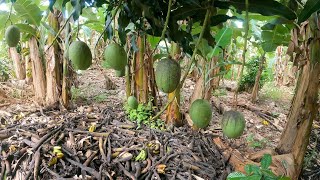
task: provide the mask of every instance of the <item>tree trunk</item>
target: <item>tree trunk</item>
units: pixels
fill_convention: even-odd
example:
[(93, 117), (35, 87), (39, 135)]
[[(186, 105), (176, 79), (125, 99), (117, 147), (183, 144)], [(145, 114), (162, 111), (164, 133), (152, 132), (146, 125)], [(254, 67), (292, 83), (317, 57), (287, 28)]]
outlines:
[[(317, 117), (319, 105), (318, 100), (319, 81), (320, 71), (320, 31), (317, 30), (317, 26), (318, 22), (311, 22), (311, 20), (319, 18), (310, 18), (309, 27), (307, 25), (306, 27), (311, 29), (310, 31), (306, 30), (306, 32), (312, 33), (312, 35), (304, 35), (307, 37), (312, 37), (313, 34), (313, 39), (309, 46), (310, 52), (309, 57), (305, 57), (305, 63), (300, 71), (299, 77), (297, 83), (295, 93), (287, 119), (288, 121), (285, 129), (282, 134), (280, 141), (277, 148), (277, 151), (282, 154), (288, 153), (292, 153), (295, 161), (295, 168), (296, 172), (292, 179), (297, 179), (301, 171), (304, 157), (309, 141), (313, 120)], [(309, 47), (305, 47), (305, 51), (302, 52), (308, 52), (307, 49)]]
[(9, 52), (10, 56), (13, 61), (14, 68), (16, 77), (17, 79), (21, 80), (25, 79), (26, 75), (24, 66), (23, 65), (23, 64), (20, 54), (17, 52), (16, 47), (9, 47)]
[[(180, 89), (176, 89), (176, 90), (168, 94), (168, 101), (172, 101), (169, 105), (166, 112), (166, 124), (174, 125), (175, 126), (182, 126), (183, 124), (181, 116), (180, 107)], [(171, 45), (171, 55), (174, 60), (179, 61), (181, 52), (179, 44), (172, 42)], [(175, 98), (173, 101), (171, 100), (174, 98)]]
[(153, 66), (153, 58), (151, 55), (150, 48), (146, 42), (146, 35), (142, 35), (137, 37), (137, 45), (139, 49), (139, 51), (134, 53), (134, 55), (133, 60), (131, 65), (132, 69), (129, 70), (131, 70), (132, 86), (134, 96), (137, 98), (140, 103), (146, 103), (150, 100), (148, 96), (152, 96), (152, 101), (153, 105), (156, 105), (156, 97), (155, 80)]
[(32, 72), (34, 89), (36, 101), (37, 101), (41, 104), (43, 104), (45, 99), (46, 94), (46, 90), (45, 85), (46, 84), (44, 72), (44, 68), (40, 54), (38, 45), (37, 41), (35, 37), (31, 37), (29, 41), (30, 51), (30, 57), (32, 61)]
[[(205, 79), (210, 79), (208, 84), (204, 88), (205, 83), (204, 82), (204, 73), (201, 74), (196, 83), (195, 88), (191, 97), (190, 102), (190, 106), (195, 99), (203, 98), (209, 100), (210, 100), (212, 91), (219, 86), (220, 77), (216, 75), (220, 72), (220, 68), (216, 68), (212, 69), (216, 64), (218, 59), (218, 57), (213, 57), (208, 68), (208, 70), (206, 73), (209, 71), (211, 71)], [(206, 62), (204, 60), (203, 64), (205, 65)], [(206, 83), (208, 82), (207, 80)], [(205, 88), (208, 87), (210, 88)]]
[[(53, 41), (55, 36), (49, 33), (48, 38), (48, 44), (53, 44), (47, 51), (47, 62), (46, 67), (47, 65), (46, 71), (47, 85), (47, 89), (46, 104), (49, 105), (54, 105), (54, 104), (58, 105), (59, 100), (61, 93), (61, 61), (62, 63), (61, 56), (61, 52), (57, 43)], [(59, 22), (57, 17), (60, 13), (56, 10), (55, 9), (54, 13), (50, 13), (48, 18), (49, 20), (49, 24), (53, 29), (56, 32), (60, 31), (59, 30)]]
[(28, 49), (29, 53), (25, 55), (24, 59), (25, 63), (26, 78), (26, 82), (29, 84), (31, 83), (33, 78), (32, 77), (32, 65), (31, 61), (30, 54), (29, 42), (26, 42), (24, 48)]
[(71, 80), (70, 75), (72, 72), (70, 67), (69, 69), (69, 61), (68, 54), (67, 54), (69, 46), (70, 41), (70, 25), (69, 22), (66, 26), (65, 31), (65, 37), (64, 35), (65, 40), (65, 44), (63, 60), (63, 68), (62, 87), (62, 101), (63, 105), (65, 108), (69, 108), (70, 104), (71, 94)]
[(261, 57), (258, 71), (256, 75), (255, 82), (252, 92), (251, 102), (254, 102), (252, 103), (256, 102), (258, 94), (259, 88), (259, 84), (263, 70), (265, 61), (266, 60), (265, 57), (265, 51)]

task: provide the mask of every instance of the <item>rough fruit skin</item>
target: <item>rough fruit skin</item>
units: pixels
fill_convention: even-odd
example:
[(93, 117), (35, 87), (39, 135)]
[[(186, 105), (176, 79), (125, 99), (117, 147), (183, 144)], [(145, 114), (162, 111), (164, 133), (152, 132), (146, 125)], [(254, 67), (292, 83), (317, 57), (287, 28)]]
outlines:
[(89, 68), (92, 63), (92, 55), (90, 49), (87, 45), (87, 44), (81, 41), (75, 41), (69, 46), (68, 55), (69, 53), (69, 58), (72, 62), (76, 70), (85, 70)]
[(104, 59), (109, 66), (115, 70), (120, 70), (125, 69), (125, 67), (127, 64), (127, 55), (124, 49), (119, 45), (115, 43), (112, 43), (105, 48), (104, 53)]
[(236, 111), (231, 110), (224, 113), (221, 124), (222, 128), (223, 134), (229, 138), (236, 138), (240, 137), (243, 133), (245, 126), (245, 120), (243, 114), (237, 111)]
[(127, 102), (130, 108), (135, 109), (137, 109), (138, 105), (138, 101), (137, 101), (136, 97), (132, 96), (129, 96)]
[(155, 77), (156, 83), (160, 90), (165, 93), (170, 93), (174, 91), (177, 87), (180, 81), (181, 75), (181, 70), (180, 66), (178, 62), (168, 58), (163, 58), (165, 59), (162, 59), (157, 63), (155, 73)]
[(14, 25), (9, 26), (6, 30), (5, 35), (5, 37), (6, 41), (9, 47), (16, 47), (16, 46), (18, 43), (20, 39), (20, 31), (18, 27)]
[(195, 126), (199, 128), (204, 128), (208, 126), (212, 117), (212, 111), (210, 103), (206, 100), (202, 99), (196, 99), (192, 104), (189, 111), (190, 115), (191, 118)]

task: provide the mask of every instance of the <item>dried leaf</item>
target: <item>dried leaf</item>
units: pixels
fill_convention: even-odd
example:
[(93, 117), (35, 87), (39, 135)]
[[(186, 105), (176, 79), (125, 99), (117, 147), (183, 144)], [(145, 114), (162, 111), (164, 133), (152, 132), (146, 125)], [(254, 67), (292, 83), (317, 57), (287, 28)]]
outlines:
[(157, 172), (161, 174), (165, 174), (165, 170), (166, 166), (165, 164), (161, 164), (157, 165)]

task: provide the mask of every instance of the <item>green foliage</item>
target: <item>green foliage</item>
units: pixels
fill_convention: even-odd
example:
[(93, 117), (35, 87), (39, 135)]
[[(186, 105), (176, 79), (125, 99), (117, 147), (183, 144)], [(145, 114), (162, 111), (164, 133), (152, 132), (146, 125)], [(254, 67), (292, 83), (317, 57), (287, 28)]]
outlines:
[[(295, 13), (290, 9), (282, 4), (276, 1), (270, 0), (249, 0), (249, 4), (250, 4), (249, 8), (249, 12), (258, 13), (265, 16), (279, 15), (289, 20), (294, 20), (296, 17)], [(238, 11), (245, 11), (245, 1), (241, 0), (235, 0), (231, 1), (215, 1), (215, 5), (220, 8), (225, 9), (229, 8), (231, 6), (235, 7)]]
[(290, 40), (291, 37), (290, 30), (291, 29), (286, 26), (281, 24), (278, 24), (274, 26), (267, 26), (268, 24), (260, 28), (263, 30), (261, 34), (262, 42), (262, 47), (265, 52), (271, 52), (275, 50), (279, 45), (287, 45)]
[(266, 138), (261, 139), (263, 140), (258, 140), (253, 136), (255, 135), (251, 133), (251, 134), (247, 136), (246, 140), (249, 146), (253, 148), (263, 148), (267, 145), (268, 141)]
[(131, 108), (127, 103), (125, 103), (124, 108), (129, 119), (131, 121), (136, 123), (138, 130), (143, 125), (149, 126), (150, 128), (164, 130), (165, 128), (165, 123), (163, 120), (159, 119), (153, 121), (152, 118), (154, 113), (151, 101), (152, 100), (151, 98), (147, 104), (139, 104), (137, 108), (135, 109)]
[(272, 83), (274, 82), (269, 82), (265, 84), (262, 89), (261, 98), (266, 99), (270, 99), (274, 101), (278, 101), (282, 100), (283, 96), (284, 95), (282, 90), (278, 87), (277, 87)]
[(270, 168), (269, 168), (272, 162), (272, 158), (270, 154), (264, 154), (264, 155), (261, 160), (260, 165), (260, 167), (256, 165), (250, 164), (249, 164), (245, 166), (245, 170), (246, 174), (244, 174), (240, 172), (233, 172), (228, 175), (227, 180), (290, 180), (290, 178), (289, 177), (281, 176), (277, 176), (272, 172)]
[(71, 97), (72, 101), (76, 101), (80, 99), (86, 99), (84, 97), (84, 93), (80, 90), (82, 89), (77, 88), (73, 86), (72, 88), (71, 86), (71, 93), (72, 99)]
[(14, 8), (17, 13), (17, 15), (21, 17), (22, 19), (26, 19), (30, 25), (31, 24), (38, 26), (40, 25), (40, 23), (42, 16), (42, 12), (38, 6), (36, 4), (29, 0), (17, 0), (13, 5)]
[(105, 102), (108, 96), (105, 94), (100, 94), (95, 96), (94, 96), (93, 100), (98, 103)]
[(9, 67), (7, 65), (8, 62), (4, 61), (6, 60), (0, 60), (0, 82), (3, 82), (8, 80), (9, 78)]
[(227, 93), (226, 89), (222, 88), (221, 89), (217, 89), (213, 90), (212, 95), (218, 97), (227, 95)]
[(308, 0), (304, 6), (303, 10), (301, 12), (298, 17), (298, 24), (299, 24), (308, 19), (312, 14), (313, 13), (319, 10), (320, 10), (320, 1), (318, 0)]
[[(259, 68), (259, 64), (260, 62), (259, 58), (254, 58), (250, 60), (249, 60), (246, 65), (246, 72), (243, 76), (240, 82), (239, 90), (242, 91), (248, 91), (252, 89), (255, 83), (255, 79)], [(262, 87), (266, 80), (266, 74), (264, 73), (262, 73), (259, 83), (259, 86)]]

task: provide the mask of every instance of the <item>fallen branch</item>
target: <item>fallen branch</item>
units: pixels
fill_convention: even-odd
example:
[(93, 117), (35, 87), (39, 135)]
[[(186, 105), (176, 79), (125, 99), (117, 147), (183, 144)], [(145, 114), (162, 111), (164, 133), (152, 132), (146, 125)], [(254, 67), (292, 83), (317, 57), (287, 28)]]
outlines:
[(73, 165), (77, 166), (78, 167), (92, 175), (96, 177), (94, 178), (101, 179), (99, 172), (98, 173), (95, 169), (85, 166), (82, 164), (72, 160), (73, 159), (66, 158), (65, 159)]

